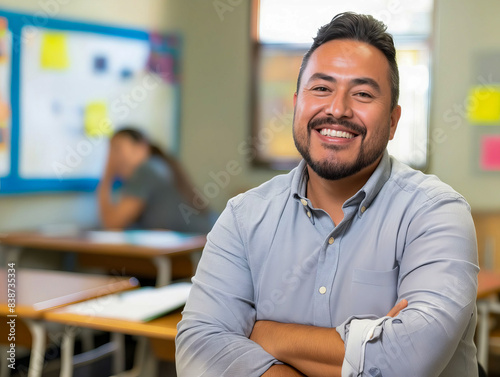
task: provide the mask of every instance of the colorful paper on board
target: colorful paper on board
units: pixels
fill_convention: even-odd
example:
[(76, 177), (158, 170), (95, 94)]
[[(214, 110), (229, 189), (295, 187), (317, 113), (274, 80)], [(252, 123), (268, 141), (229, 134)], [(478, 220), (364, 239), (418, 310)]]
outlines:
[(5, 127), (6, 127), (8, 122), (10, 118), (10, 108), (8, 104), (0, 98), (0, 128)]
[(46, 33), (42, 35), (41, 58), (41, 66), (43, 69), (58, 70), (64, 70), (69, 68), (70, 63), (69, 59), (67, 35), (64, 33)]
[(468, 119), (471, 124), (478, 125), (500, 125), (500, 86), (478, 86), (471, 89), (469, 96)]
[(95, 56), (94, 59), (94, 72), (97, 73), (103, 73), (107, 71), (108, 67), (108, 61), (107, 57), (103, 56)]
[(84, 119), (84, 123), (85, 133), (89, 136), (95, 137), (98, 136), (109, 136), (112, 131), (108, 114), (107, 104), (104, 102), (92, 102), (87, 105), (85, 109)]
[(8, 20), (4, 17), (0, 17), (0, 37), (2, 37), (6, 35), (8, 27)]
[(0, 64), (6, 62), (9, 53), (7, 45), (7, 34), (8, 26), (7, 19), (3, 17), (0, 17)]
[(500, 135), (486, 135), (481, 138), (480, 166), (482, 170), (489, 171), (500, 171)]

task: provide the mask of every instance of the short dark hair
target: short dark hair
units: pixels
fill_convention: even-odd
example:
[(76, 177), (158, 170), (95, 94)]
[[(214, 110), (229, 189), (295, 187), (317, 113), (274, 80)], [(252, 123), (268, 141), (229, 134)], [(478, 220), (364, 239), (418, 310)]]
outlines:
[(391, 110), (397, 106), (399, 97), (399, 73), (396, 58), (396, 51), (391, 34), (387, 33), (387, 26), (382, 22), (369, 15), (358, 14), (351, 12), (345, 12), (337, 15), (327, 24), (321, 27), (318, 31), (317, 36), (313, 39), (313, 43), (309, 49), (305, 54), (302, 61), (297, 82), (297, 92), (299, 91), (300, 83), (303, 73), (312, 54), (318, 47), (332, 40), (343, 39), (353, 40), (363, 42), (371, 45), (380, 50), (388, 60), (390, 73), (391, 91)]

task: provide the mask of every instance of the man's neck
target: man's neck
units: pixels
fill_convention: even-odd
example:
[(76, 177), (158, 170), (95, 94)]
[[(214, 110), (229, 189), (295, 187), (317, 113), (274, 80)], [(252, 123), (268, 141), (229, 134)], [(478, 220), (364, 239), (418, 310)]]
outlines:
[(344, 202), (350, 198), (364, 186), (380, 162), (382, 156), (376, 162), (353, 175), (339, 180), (328, 180), (320, 177), (307, 165), (309, 178), (307, 184), (307, 196), (314, 207), (322, 209), (328, 213), (335, 224), (340, 223), (344, 216), (342, 208)]

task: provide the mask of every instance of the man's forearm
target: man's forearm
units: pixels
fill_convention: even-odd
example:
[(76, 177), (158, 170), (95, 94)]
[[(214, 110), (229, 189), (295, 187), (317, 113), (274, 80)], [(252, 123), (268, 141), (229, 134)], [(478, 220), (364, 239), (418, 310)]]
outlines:
[(293, 324), (286, 324), (268, 321), (258, 321), (256, 325), (250, 339), (261, 345), (264, 349), (277, 359), (292, 366), (309, 377), (318, 376), (340, 376), (345, 351), (344, 344), (340, 336), (335, 329)]

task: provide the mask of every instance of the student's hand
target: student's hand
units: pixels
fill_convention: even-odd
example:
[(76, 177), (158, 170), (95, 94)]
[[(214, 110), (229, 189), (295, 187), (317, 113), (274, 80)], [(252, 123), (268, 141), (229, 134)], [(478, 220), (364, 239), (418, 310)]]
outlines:
[(389, 311), (390, 312), (386, 315), (392, 317), (396, 317), (400, 312), (400, 311), (408, 306), (408, 303), (406, 299), (404, 299), (400, 301)]
[(116, 175), (117, 173), (117, 162), (116, 153), (112, 150), (114, 149), (110, 148), (105, 168), (104, 175), (104, 179), (112, 180)]

